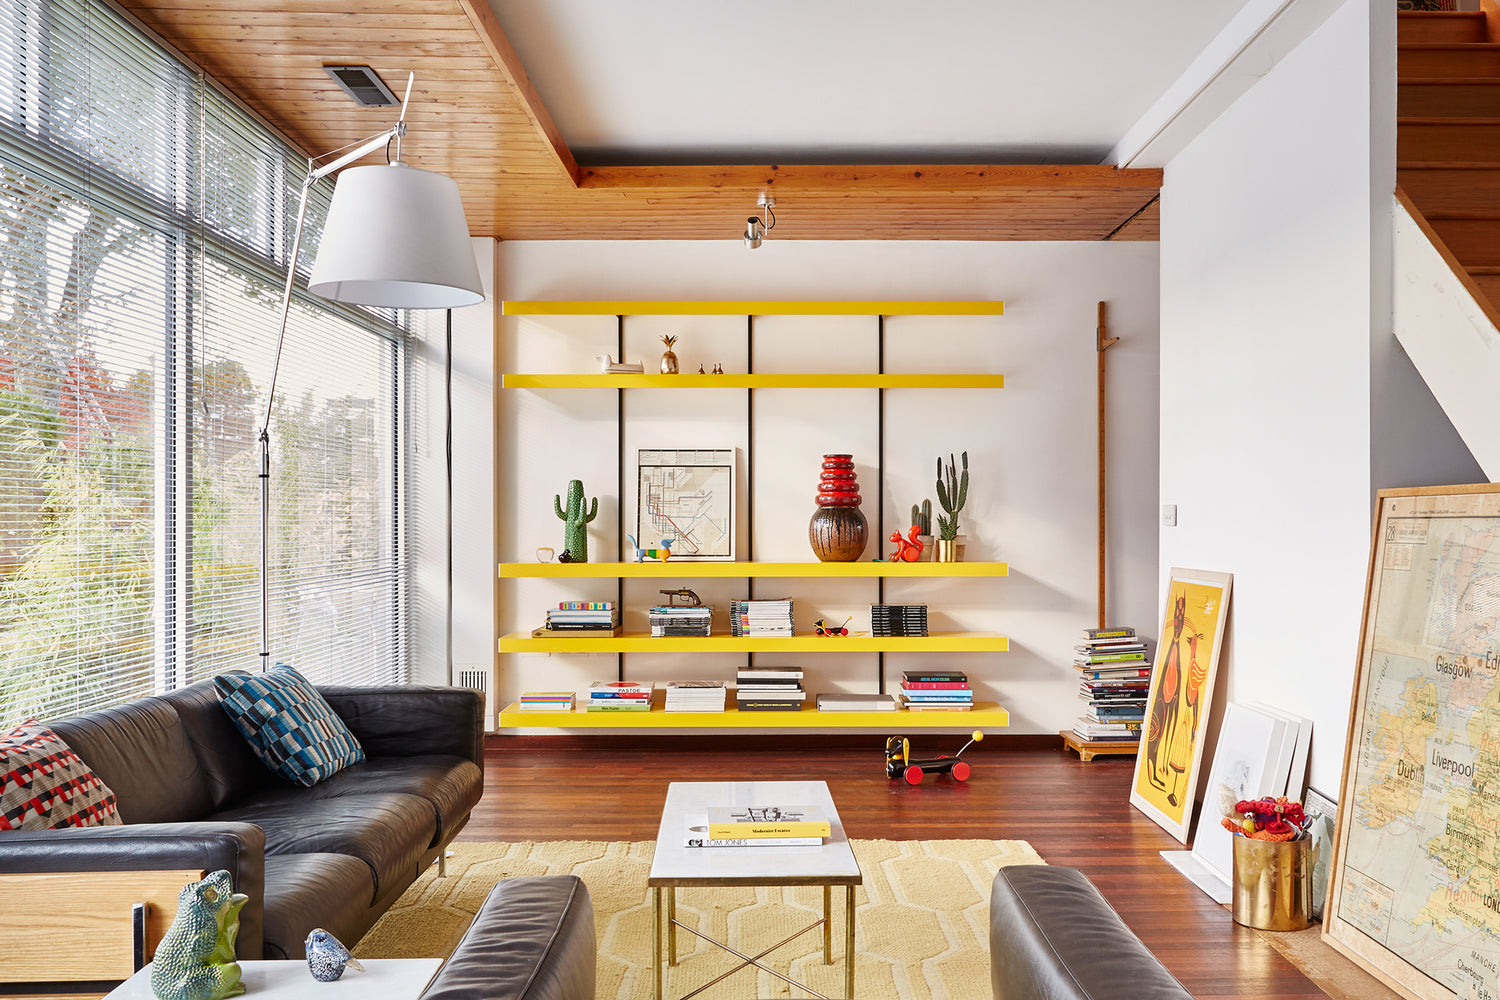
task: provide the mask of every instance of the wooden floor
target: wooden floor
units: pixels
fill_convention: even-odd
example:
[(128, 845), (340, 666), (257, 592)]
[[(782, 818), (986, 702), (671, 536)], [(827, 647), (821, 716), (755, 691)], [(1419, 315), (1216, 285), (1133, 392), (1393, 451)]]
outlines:
[[(1213, 902), (1160, 858), (1158, 852), (1182, 846), (1128, 804), (1134, 757), (1097, 757), (1087, 764), (1060, 749), (973, 748), (964, 755), (974, 766), (967, 784), (930, 778), (917, 788), (885, 778), (879, 739), (868, 750), (650, 749), (570, 743), (554, 748), (537, 738), (490, 737), (484, 797), (459, 840), (654, 840), (668, 782), (675, 780), (826, 780), (851, 839), (1025, 839), (1050, 863), (1078, 867), (1090, 876), (1132, 929), (1197, 998), (1248, 997), (1270, 1000), (1326, 996), (1255, 933), (1233, 923), (1227, 909)], [(914, 740), (914, 752), (952, 752), (962, 741), (935, 736)]]

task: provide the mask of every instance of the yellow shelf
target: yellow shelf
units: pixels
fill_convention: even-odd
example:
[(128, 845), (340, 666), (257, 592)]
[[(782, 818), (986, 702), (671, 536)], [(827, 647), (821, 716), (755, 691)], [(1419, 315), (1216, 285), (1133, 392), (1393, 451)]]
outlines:
[(618, 373), (614, 374), (593, 373), (589, 374), (502, 374), (500, 378), (501, 388), (528, 389), (582, 388), (627, 389), (659, 388), (676, 389), (893, 389), (908, 388), (951, 389), (997, 389), (1005, 387), (1005, 376), (1001, 374), (885, 374), (851, 373), (736, 374), (714, 375), (683, 374), (675, 375)]
[(1008, 712), (995, 702), (976, 702), (968, 712), (913, 712), (900, 709), (887, 711), (820, 712), (814, 708), (816, 695), (809, 692), (808, 700), (799, 711), (739, 711), (730, 705), (724, 712), (666, 712), (662, 706), (662, 692), (653, 695), (653, 707), (649, 712), (521, 711), (517, 702), (501, 710), (500, 728), (678, 729), (683, 728), (751, 728), (774, 729), (813, 728), (817, 729), (895, 727), (902, 731), (925, 728), (964, 730), (1008, 727)]
[(865, 633), (840, 637), (826, 637), (813, 634), (784, 637), (739, 637), (728, 635), (701, 637), (654, 637), (646, 633), (625, 633), (616, 637), (561, 638), (533, 638), (530, 632), (514, 632), (501, 637), (498, 644), (498, 652), (649, 652), (668, 653), (691, 652), (707, 653), (796, 652), (1003, 652), (1008, 650), (1008, 637), (995, 633), (961, 632), (940, 633), (922, 637), (876, 637)]
[(696, 561), (673, 559), (666, 562), (538, 563), (515, 562), (498, 564), (498, 578), (643, 578), (668, 579), (776, 577), (781, 578), (876, 578), (1008, 577), (1008, 562), (774, 562)]
[(1003, 315), (1003, 301), (959, 300), (791, 300), (776, 301), (738, 300), (508, 300), (501, 303), (503, 315)]

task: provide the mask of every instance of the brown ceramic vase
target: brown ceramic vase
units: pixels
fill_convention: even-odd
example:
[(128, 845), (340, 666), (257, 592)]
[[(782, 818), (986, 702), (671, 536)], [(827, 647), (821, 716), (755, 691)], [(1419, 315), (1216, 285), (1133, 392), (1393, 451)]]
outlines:
[(857, 506), (820, 506), (813, 515), (809, 527), (809, 539), (813, 550), (820, 561), (856, 561), (862, 556), (867, 540), (868, 528), (866, 518)]

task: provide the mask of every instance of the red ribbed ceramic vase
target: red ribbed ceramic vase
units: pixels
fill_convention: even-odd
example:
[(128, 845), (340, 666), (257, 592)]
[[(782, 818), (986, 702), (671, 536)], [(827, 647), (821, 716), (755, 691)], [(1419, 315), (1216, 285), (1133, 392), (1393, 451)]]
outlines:
[(859, 505), (861, 501), (852, 456), (847, 454), (832, 454), (824, 456), (816, 502), (818, 507), (809, 524), (809, 541), (819, 561), (856, 561), (862, 556), (867, 541), (868, 525)]

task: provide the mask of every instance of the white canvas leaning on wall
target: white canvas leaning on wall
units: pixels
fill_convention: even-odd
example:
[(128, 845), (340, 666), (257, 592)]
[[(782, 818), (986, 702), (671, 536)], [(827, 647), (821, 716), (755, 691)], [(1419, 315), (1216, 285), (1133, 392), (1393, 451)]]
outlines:
[[(1288, 794), (1289, 779), (1293, 780), (1300, 795), (1306, 763), (1307, 738), (1311, 728), (1310, 723), (1268, 706), (1233, 703), (1228, 704), (1209, 773), (1203, 806), (1197, 822), (1191, 851), (1162, 851), (1162, 856), (1218, 903), (1229, 903), (1232, 884), (1232, 833), (1223, 827), (1220, 820), (1236, 801)], [(1294, 769), (1294, 761), (1298, 759), (1300, 750), (1301, 769)]]

